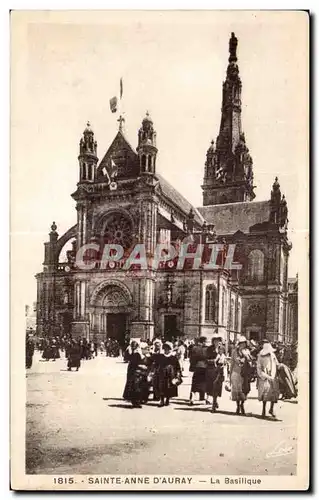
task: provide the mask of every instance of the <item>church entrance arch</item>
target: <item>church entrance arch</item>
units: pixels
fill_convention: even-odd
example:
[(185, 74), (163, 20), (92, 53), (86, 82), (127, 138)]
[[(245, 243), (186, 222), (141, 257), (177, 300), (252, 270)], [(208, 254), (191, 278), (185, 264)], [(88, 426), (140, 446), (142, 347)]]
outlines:
[(93, 292), (90, 303), (90, 326), (94, 336), (99, 339), (105, 341), (109, 338), (117, 340), (120, 346), (124, 348), (126, 333), (129, 329), (132, 306), (132, 297), (127, 287), (122, 283), (116, 280), (111, 280), (100, 284)]

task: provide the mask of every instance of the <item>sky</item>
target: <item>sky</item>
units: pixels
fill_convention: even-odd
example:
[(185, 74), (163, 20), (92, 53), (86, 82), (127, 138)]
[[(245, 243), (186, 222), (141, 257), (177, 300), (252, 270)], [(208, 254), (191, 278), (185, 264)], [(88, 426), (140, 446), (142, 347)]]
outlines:
[(125, 134), (134, 149), (137, 144), (137, 132), (147, 109), (152, 117), (157, 134), (158, 157), (156, 169), (196, 206), (202, 205), (202, 185), (206, 152), (212, 139), (216, 140), (220, 124), (222, 85), (226, 75), (229, 36), (233, 30), (238, 38), (238, 62), (242, 84), (242, 126), (254, 164), (255, 200), (269, 199), (272, 184), (276, 175), (288, 202), (289, 238), (293, 245), (289, 266), (289, 277), (304, 271), (307, 248), (309, 172), (308, 133), (308, 16), (302, 12), (278, 11), (172, 11), (129, 11), (33, 12), (14, 12), (12, 18), (11, 101), (11, 258), (23, 291), (21, 299), (26, 304), (36, 300), (36, 273), (41, 272), (44, 253), (43, 243), (47, 241), (52, 221), (56, 222), (60, 236), (76, 222), (75, 202), (70, 195), (75, 191), (79, 173), (78, 160), (80, 138), (89, 119), (98, 144), (98, 155), (101, 160), (118, 131), (117, 115), (110, 113), (109, 98), (119, 93), (119, 79), (123, 79), (122, 111), (125, 117)]

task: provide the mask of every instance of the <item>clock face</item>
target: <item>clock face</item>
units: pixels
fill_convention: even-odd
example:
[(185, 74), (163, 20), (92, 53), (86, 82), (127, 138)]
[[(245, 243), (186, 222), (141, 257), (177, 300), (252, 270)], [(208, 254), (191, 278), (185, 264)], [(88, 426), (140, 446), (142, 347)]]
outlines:
[(132, 244), (133, 240), (133, 234), (131, 221), (126, 217), (122, 214), (116, 213), (112, 213), (107, 217), (106, 222), (104, 228), (104, 244), (111, 243), (120, 245), (125, 249), (129, 248)]

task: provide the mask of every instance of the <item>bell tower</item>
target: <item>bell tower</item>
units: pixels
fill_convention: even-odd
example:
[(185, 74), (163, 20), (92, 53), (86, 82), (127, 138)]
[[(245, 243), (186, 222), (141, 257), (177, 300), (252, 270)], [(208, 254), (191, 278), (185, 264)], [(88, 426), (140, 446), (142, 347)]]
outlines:
[(217, 138), (216, 145), (212, 142), (207, 152), (205, 166), (204, 181), (202, 186), (203, 192), (203, 206), (218, 204), (249, 201), (255, 198), (253, 182), (253, 163), (246, 144), (245, 136), (242, 131), (241, 116), (241, 96), (242, 84), (239, 75), (239, 70), (237, 62), (237, 49), (238, 41), (234, 33), (232, 33), (229, 42), (229, 55), (226, 79), (223, 84), (222, 111), (219, 134)]
[(90, 126), (90, 122), (87, 122), (87, 125), (83, 133), (83, 136), (80, 141), (80, 153), (78, 158), (79, 162), (80, 171), (79, 178), (79, 183), (91, 183), (95, 181), (96, 177), (96, 167), (98, 162), (97, 151), (97, 143), (94, 139), (94, 133)]
[(156, 147), (156, 133), (153, 126), (153, 122), (147, 111), (146, 113), (146, 117), (143, 119), (141, 128), (139, 129), (138, 136), (138, 145), (137, 150), (140, 162), (140, 174), (155, 174), (156, 168), (156, 157), (158, 151)]

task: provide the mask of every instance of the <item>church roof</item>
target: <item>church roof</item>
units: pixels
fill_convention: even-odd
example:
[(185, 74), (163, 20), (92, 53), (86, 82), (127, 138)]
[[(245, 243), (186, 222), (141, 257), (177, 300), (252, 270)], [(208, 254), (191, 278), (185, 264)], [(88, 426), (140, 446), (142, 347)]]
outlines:
[(210, 224), (214, 224), (216, 233), (222, 235), (228, 235), (236, 233), (238, 231), (245, 233), (249, 233), (249, 228), (257, 224), (269, 221), (270, 207), (269, 201), (250, 202), (239, 202), (198, 207), (198, 210), (209, 225)]
[(160, 186), (164, 195), (168, 198), (184, 212), (188, 214), (191, 208), (194, 212), (196, 221), (201, 224), (204, 222), (204, 219), (198, 210), (180, 193), (163, 177), (159, 173), (155, 173), (160, 183)]

